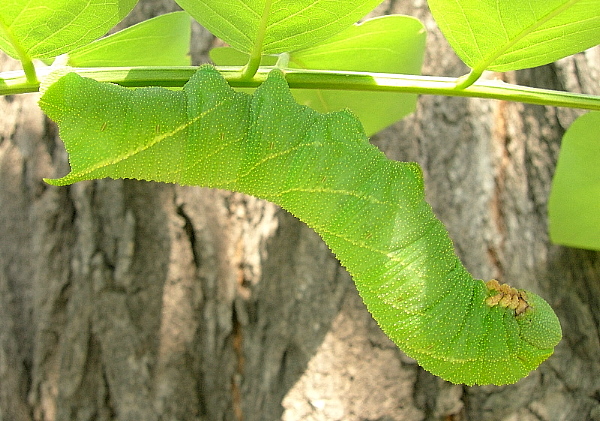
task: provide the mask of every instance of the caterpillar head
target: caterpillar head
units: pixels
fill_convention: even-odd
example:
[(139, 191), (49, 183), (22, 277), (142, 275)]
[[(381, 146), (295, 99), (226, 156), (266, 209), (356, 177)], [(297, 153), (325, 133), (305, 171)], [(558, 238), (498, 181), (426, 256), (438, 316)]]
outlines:
[(513, 288), (506, 284), (501, 284), (496, 280), (491, 280), (486, 283), (490, 295), (486, 299), (486, 304), (491, 307), (498, 306), (506, 308), (514, 311), (514, 315), (520, 328), (520, 336), (522, 339), (538, 349), (551, 349), (559, 343), (562, 337), (562, 331), (558, 318), (548, 303), (542, 298), (536, 294), (522, 290)]

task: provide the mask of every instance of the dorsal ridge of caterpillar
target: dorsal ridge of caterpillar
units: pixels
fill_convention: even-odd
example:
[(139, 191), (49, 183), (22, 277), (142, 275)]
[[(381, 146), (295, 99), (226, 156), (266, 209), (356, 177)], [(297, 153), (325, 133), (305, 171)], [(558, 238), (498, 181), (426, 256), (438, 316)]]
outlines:
[(507, 284), (500, 284), (497, 280), (493, 279), (485, 283), (488, 290), (494, 293), (494, 295), (488, 296), (485, 300), (486, 304), (491, 307), (498, 306), (511, 309), (515, 311), (515, 317), (525, 313), (528, 309), (532, 308), (529, 303), (526, 292), (523, 290), (519, 290)]

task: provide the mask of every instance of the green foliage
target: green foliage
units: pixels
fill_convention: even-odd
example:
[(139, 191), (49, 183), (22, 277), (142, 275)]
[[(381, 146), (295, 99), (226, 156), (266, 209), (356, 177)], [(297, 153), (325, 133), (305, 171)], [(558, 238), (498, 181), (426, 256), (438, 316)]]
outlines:
[(549, 200), (549, 221), (550, 235), (553, 242), (564, 245), (596, 250), (600, 250), (600, 145), (598, 131), (600, 124), (600, 112), (591, 112), (580, 117), (573, 123), (564, 136), (556, 171)]
[(317, 231), (350, 272), (365, 303), (384, 331), (409, 355), (417, 359), (423, 367), (448, 380), (465, 384), (514, 383), (546, 359), (561, 338), (560, 324), (551, 308), (539, 297), (528, 292), (530, 308), (519, 316), (512, 308), (488, 305), (485, 300), (492, 294), (481, 280), (475, 280), (463, 267), (444, 228), (425, 201), (421, 169), (415, 164), (392, 161), (368, 142), (359, 121), (348, 112), (322, 114), (294, 102), (281, 72), (274, 71), (252, 96), (234, 91), (213, 67), (204, 66), (177, 93), (163, 88), (130, 89), (101, 83), (70, 73), (51, 86), (40, 100), (41, 107), (57, 124), (70, 157), (72, 172), (62, 179), (46, 181), (58, 185), (98, 178), (131, 178), (220, 188), (254, 195), (282, 206)]
[(21, 59), (18, 49), (30, 58), (38, 58), (43, 59), (52, 58), (81, 46), (85, 45), (103, 35), (128, 14), (136, 3), (136, 0), (117, 0), (109, 2), (105, 0), (3, 0), (0, 9), (0, 49), (15, 58)]
[(191, 33), (190, 16), (185, 12), (174, 12), (150, 19), (69, 52), (68, 65), (77, 67), (110, 66), (120, 67), (129, 66), (183, 66), (190, 65), (189, 46)]
[[(325, 70), (332, 69), (350, 71), (368, 71), (384, 73), (419, 74), (425, 49), (425, 29), (419, 20), (407, 16), (391, 15), (368, 20), (359, 25), (353, 25), (334, 36), (318, 44), (289, 53), (288, 68)], [(298, 89), (292, 92), (297, 101), (323, 113), (345, 109), (351, 109), (362, 123), (368, 136), (372, 135), (414, 111), (416, 104), (416, 95), (385, 92), (366, 92)], [(232, 48), (224, 47), (211, 50), (211, 57), (217, 65), (242, 65), (248, 61), (249, 57)], [(262, 65), (276, 64), (272, 57), (264, 57)], [(373, 109), (381, 111), (374, 114)]]
[(296, 50), (324, 40), (348, 27), (364, 16), (383, 0), (346, 0), (342, 3), (329, 0), (229, 0), (177, 0), (177, 3), (201, 24), (237, 50), (250, 54), (258, 50), (263, 54), (277, 54)]
[(487, 70), (502, 71), (521, 69), (543, 65), (591, 47), (600, 43), (600, 2), (596, 0), (550, 0), (538, 1), (508, 0), (428, 0), (431, 11), (445, 36), (461, 59), (477, 73)]

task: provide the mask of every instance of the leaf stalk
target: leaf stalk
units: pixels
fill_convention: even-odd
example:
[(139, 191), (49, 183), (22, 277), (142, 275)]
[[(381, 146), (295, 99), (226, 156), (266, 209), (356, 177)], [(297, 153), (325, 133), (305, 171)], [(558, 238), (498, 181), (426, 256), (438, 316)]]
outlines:
[[(27, 82), (34, 84), (38, 82), (35, 66), (34, 66), (31, 58), (20, 44), (8, 25), (4, 21), (0, 16), (0, 31), (4, 33), (15, 50), (21, 62), (24, 72), (26, 76)], [(0, 80), (0, 89), (2, 86), (2, 80)]]
[(259, 23), (255, 40), (248, 63), (242, 68), (241, 77), (244, 80), (252, 79), (258, 70), (261, 61), (264, 41), (266, 35), (272, 0), (267, 0), (265, 3), (262, 15)]

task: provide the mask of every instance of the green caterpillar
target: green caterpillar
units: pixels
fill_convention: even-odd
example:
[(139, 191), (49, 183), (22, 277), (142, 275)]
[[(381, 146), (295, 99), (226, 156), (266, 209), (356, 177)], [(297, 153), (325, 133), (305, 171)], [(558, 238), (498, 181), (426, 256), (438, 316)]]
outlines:
[(389, 337), (425, 369), (451, 382), (469, 384), (508, 384), (522, 378), (551, 355), (562, 334), (559, 322), (549, 305), (537, 295), (491, 281), (474, 280), (457, 258), (446, 230), (425, 201), (422, 171), (417, 164), (392, 161), (369, 143), (358, 120), (347, 112), (321, 114), (294, 102), (281, 71), (274, 71), (253, 95), (233, 91), (214, 68), (203, 65), (180, 92), (157, 88), (130, 89), (101, 83), (71, 73), (49, 87), (39, 102), (43, 109), (58, 124), (70, 158), (72, 170), (66, 177), (46, 181), (57, 186), (99, 177), (132, 178), (211, 187), (247, 193), (279, 204), (317, 231), (353, 277), (366, 306)]

